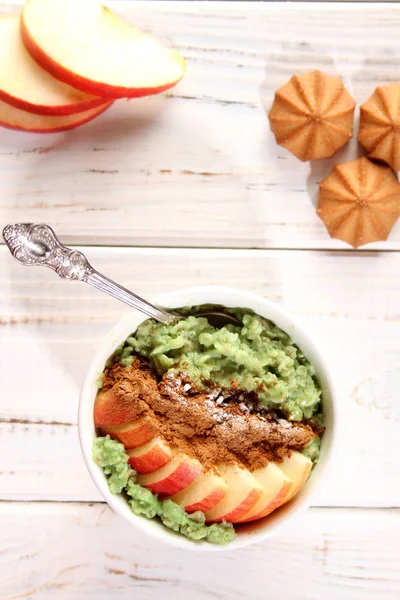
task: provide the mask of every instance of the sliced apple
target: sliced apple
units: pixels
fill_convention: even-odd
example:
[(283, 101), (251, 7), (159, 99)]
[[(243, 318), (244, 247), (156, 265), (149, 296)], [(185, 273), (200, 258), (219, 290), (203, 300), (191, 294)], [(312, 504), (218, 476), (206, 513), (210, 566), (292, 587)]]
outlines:
[(86, 94), (71, 87), (55, 79), (39, 66), (32, 58), (22, 42), (20, 34), (20, 15), (13, 15), (0, 19), (0, 99), (20, 109), (37, 114), (48, 115), (69, 115), (85, 111), (109, 103), (104, 98)]
[(144, 33), (130, 25), (96, 0), (27, 0), (22, 11), (21, 33), (23, 41), (28, 51), (38, 64), (56, 78), (86, 93), (114, 98), (125, 97), (136, 97), (159, 93), (172, 87), (183, 77), (185, 70), (185, 62), (178, 52), (163, 45), (153, 37)]
[(250, 511), (256, 503), (262, 494), (263, 488), (252, 474), (248, 470), (237, 465), (218, 465), (220, 472), (228, 486), (229, 490), (225, 497), (214, 507), (205, 513), (206, 522), (215, 522), (224, 520), (228, 522), (235, 523)]
[(78, 127), (92, 120), (106, 110), (112, 103), (111, 101), (101, 107), (93, 108), (87, 111), (76, 114), (65, 116), (46, 116), (34, 114), (17, 108), (0, 100), (0, 126), (11, 129), (16, 130), (34, 133), (55, 133), (64, 131)]
[(133, 421), (111, 427), (105, 427), (101, 428), (104, 433), (109, 434), (111, 438), (116, 439), (122, 443), (123, 443), (126, 449), (131, 449), (140, 447), (149, 442), (158, 434), (158, 428), (146, 417)]
[(276, 463), (270, 462), (266, 467), (255, 470), (252, 474), (262, 487), (263, 491), (259, 499), (250, 511), (237, 522), (246, 522), (258, 519), (268, 515), (286, 501), (292, 488), (292, 482), (283, 472)]
[(189, 513), (200, 511), (205, 512), (211, 509), (225, 497), (228, 491), (228, 485), (217, 470), (202, 471), (195, 480), (190, 485), (180, 492), (169, 498), (184, 508)]
[(144, 475), (140, 475), (138, 479), (138, 483), (143, 486), (148, 488), (153, 492), (165, 496), (171, 496), (179, 492), (191, 484), (202, 471), (202, 466), (198, 460), (191, 458), (181, 453), (174, 456), (175, 457), (163, 467), (152, 473)]
[(145, 474), (153, 472), (161, 468), (171, 460), (173, 456), (173, 452), (168, 443), (159, 436), (157, 436), (147, 443), (137, 448), (128, 451), (129, 458), (129, 462), (134, 470), (141, 474)]
[(96, 427), (103, 428), (126, 424), (127, 422), (136, 421), (139, 417), (134, 403), (124, 397), (124, 396), (116, 394), (112, 389), (105, 391), (101, 391), (97, 394), (94, 407), (94, 421)]
[(289, 456), (285, 458), (282, 463), (279, 463), (279, 467), (283, 472), (292, 482), (292, 486), (286, 499), (285, 502), (287, 502), (295, 496), (302, 488), (306, 482), (310, 474), (312, 467), (312, 461), (301, 453), (296, 451)]

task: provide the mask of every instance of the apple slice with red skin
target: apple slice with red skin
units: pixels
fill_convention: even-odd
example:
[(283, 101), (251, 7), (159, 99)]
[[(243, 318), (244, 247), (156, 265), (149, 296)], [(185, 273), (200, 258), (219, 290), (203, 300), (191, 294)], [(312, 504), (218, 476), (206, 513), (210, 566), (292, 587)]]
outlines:
[(292, 482), (292, 486), (287, 497), (285, 498), (285, 502), (287, 502), (295, 496), (303, 487), (307, 481), (311, 471), (313, 464), (311, 460), (300, 452), (294, 451), (289, 457), (285, 457), (283, 461), (279, 463), (279, 467)]
[(22, 13), (21, 30), (22, 39), (28, 51), (37, 63), (54, 77), (86, 93), (113, 98), (142, 96), (159, 93), (172, 87), (183, 77), (185, 70), (185, 62), (178, 52), (163, 45), (153, 37), (144, 33), (130, 25), (97, 0), (26, 0)]
[(129, 461), (130, 464), (135, 471), (140, 474), (145, 474), (153, 472), (159, 469), (169, 462), (173, 457), (173, 452), (168, 443), (159, 436), (157, 436), (147, 443), (137, 448), (128, 451)]
[(132, 449), (140, 447), (151, 441), (158, 433), (158, 427), (147, 417), (142, 417), (142, 418), (120, 425), (109, 427), (103, 427), (102, 430), (105, 434), (109, 434), (111, 438), (115, 439), (123, 443), (126, 449)]
[(267, 466), (253, 471), (252, 474), (263, 488), (263, 492), (253, 508), (240, 519), (236, 522), (246, 522), (259, 519), (269, 514), (285, 502), (288, 497), (293, 485), (291, 480), (286, 476), (276, 463), (270, 462)]
[(140, 416), (137, 412), (135, 405), (130, 399), (115, 393), (113, 389), (105, 391), (100, 390), (96, 397), (94, 408), (94, 418), (95, 426), (101, 428), (112, 427), (125, 424), (136, 421)]
[(67, 115), (74, 114), (107, 104), (108, 100), (103, 98), (86, 94), (53, 78), (35, 62), (27, 51), (21, 39), (20, 32), (20, 19), (19, 14), (0, 18), (0, 100), (22, 110), (43, 115)]
[(92, 120), (106, 110), (112, 104), (111, 100), (105, 105), (75, 114), (63, 116), (47, 116), (34, 114), (17, 108), (0, 100), (0, 126), (10, 129), (34, 133), (55, 133), (69, 130), (80, 126)]
[(217, 469), (201, 472), (195, 480), (190, 485), (180, 492), (174, 495), (169, 498), (184, 508), (188, 513), (192, 513), (196, 511), (206, 512), (216, 505), (225, 497), (228, 492), (228, 485), (222, 477)]
[(263, 488), (252, 474), (248, 470), (237, 465), (225, 465), (221, 464), (217, 466), (228, 486), (229, 490), (225, 497), (214, 507), (205, 513), (206, 522), (216, 522), (224, 520), (228, 522), (235, 523), (248, 513), (256, 503), (262, 494)]
[(202, 465), (198, 460), (190, 457), (182, 453), (177, 453), (165, 466), (152, 473), (138, 476), (138, 483), (143, 486), (148, 488), (154, 493), (160, 494), (162, 496), (171, 496), (179, 492), (191, 484), (202, 471)]

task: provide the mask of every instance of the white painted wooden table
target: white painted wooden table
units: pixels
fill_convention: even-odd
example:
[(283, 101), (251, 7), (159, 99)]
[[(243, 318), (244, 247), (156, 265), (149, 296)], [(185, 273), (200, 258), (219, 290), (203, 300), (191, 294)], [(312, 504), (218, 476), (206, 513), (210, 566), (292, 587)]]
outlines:
[[(51, 223), (66, 243), (82, 246), (96, 268), (145, 296), (190, 284), (227, 284), (256, 292), (284, 305), (303, 322), (328, 355), (340, 391), (341, 441), (333, 474), (314, 507), (283, 533), (261, 545), (211, 556), (164, 548), (127, 527), (102, 501), (83, 464), (78, 443), (76, 421), (79, 388), (96, 344), (127, 308), (81, 284), (61, 282), (51, 271), (21, 268), (0, 248), (1, 313), (0, 480), (0, 600), (165, 599), (375, 600), (400, 598), (400, 396), (400, 223), (394, 228), (389, 241), (355, 251), (329, 238), (314, 209), (317, 181), (329, 171), (332, 160), (303, 165), (274, 143), (263, 112), (275, 89), (293, 73), (317, 67), (341, 75), (359, 103), (379, 84), (400, 79), (399, 49), (400, 9), (394, 4), (308, 4), (120, 2), (116, 8), (135, 22), (172, 40), (188, 60), (186, 80), (165, 96), (120, 103), (96, 121), (74, 132), (45, 137), (0, 131), (1, 222), (31, 221)], [(358, 155), (355, 142), (336, 157), (341, 160)], [(18, 9), (8, 3), (0, 5), (2, 13)]]

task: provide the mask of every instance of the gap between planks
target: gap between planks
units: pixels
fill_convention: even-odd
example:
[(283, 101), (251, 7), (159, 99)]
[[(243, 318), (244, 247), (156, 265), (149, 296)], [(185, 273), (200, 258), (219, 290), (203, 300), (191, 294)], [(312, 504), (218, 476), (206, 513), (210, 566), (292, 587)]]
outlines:
[[(368, 255), (375, 256), (384, 253), (400, 253), (400, 247), (376, 248), (335, 248), (319, 246), (297, 247), (282, 247), (266, 246), (261, 248), (254, 246), (206, 246), (196, 247), (185, 245), (169, 245), (139, 244), (135, 245), (108, 242), (104, 244), (78, 243), (66, 243), (64, 239), (60, 239), (61, 243), (73, 249), (81, 249), (88, 248), (92, 249), (151, 250), (182, 250), (241, 252), (264, 252), (275, 251), (280, 253), (287, 252), (316, 252), (331, 253), (335, 255), (348, 255), (364, 256)], [(4, 240), (0, 237), (0, 251), (2, 247), (6, 248)], [(60, 237), (65, 238), (65, 236)]]
[[(57, 499), (21, 499), (17, 498), (12, 500), (0, 498), (0, 519), (3, 506), (12, 506), (14, 505), (30, 507), (30, 505), (55, 507), (65, 505), (71, 507), (78, 506), (87, 507), (96, 507), (107, 506), (106, 500), (91, 500)], [(322, 505), (314, 504), (306, 509), (309, 512), (328, 510), (333, 511), (353, 511), (369, 513), (374, 512), (392, 512), (400, 517), (400, 506), (355, 506), (342, 504), (341, 506), (325, 504)]]

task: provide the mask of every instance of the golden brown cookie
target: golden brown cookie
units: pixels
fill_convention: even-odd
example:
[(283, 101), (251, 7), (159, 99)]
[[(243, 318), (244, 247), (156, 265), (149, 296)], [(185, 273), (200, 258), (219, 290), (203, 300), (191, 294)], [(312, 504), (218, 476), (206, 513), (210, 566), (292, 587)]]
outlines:
[(331, 157), (352, 137), (355, 105), (355, 101), (348, 93), (340, 79), (316, 70), (305, 74), (295, 75), (284, 85), (276, 91), (274, 100), (268, 116), (277, 143), (290, 151), (302, 161)]
[(366, 158), (361, 158), (354, 161), (335, 165), (332, 171), (320, 184), (319, 204), (317, 209), (317, 213), (325, 224), (331, 237), (345, 241), (355, 247), (375, 241), (386, 240), (400, 213), (400, 185), (390, 168), (375, 164)]
[(358, 136), (358, 140), (363, 146), (367, 152), (369, 157), (386, 162), (396, 171), (400, 171), (400, 83), (394, 83), (388, 85), (377, 87), (372, 95), (360, 108), (360, 128)]

